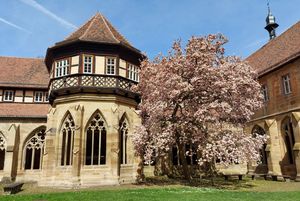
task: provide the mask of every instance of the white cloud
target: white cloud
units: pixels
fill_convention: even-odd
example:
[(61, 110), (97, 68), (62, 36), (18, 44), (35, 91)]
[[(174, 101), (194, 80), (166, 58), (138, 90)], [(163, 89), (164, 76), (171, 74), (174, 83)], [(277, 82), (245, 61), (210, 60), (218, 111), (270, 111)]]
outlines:
[(26, 29), (19, 26), (15, 24), (4, 19), (0, 17), (0, 22), (2, 22), (6, 24), (19, 30), (23, 31), (27, 33), (32, 33), (30, 31), (26, 30)]
[(53, 13), (38, 3), (34, 0), (19, 0), (22, 2), (38, 10), (48, 16), (57, 21), (61, 24), (69, 28), (75, 29), (79, 28), (77, 26), (69, 22)]

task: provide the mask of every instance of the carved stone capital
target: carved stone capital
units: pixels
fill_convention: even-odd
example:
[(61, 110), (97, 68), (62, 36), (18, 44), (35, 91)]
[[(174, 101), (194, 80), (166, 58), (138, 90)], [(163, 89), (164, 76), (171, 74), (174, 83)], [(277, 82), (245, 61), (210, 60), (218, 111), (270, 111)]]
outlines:
[(276, 120), (274, 119), (269, 119), (265, 120), (265, 122), (268, 128), (270, 128), (272, 125)]
[(292, 112), (292, 114), (296, 121), (299, 122), (300, 120), (300, 112)]

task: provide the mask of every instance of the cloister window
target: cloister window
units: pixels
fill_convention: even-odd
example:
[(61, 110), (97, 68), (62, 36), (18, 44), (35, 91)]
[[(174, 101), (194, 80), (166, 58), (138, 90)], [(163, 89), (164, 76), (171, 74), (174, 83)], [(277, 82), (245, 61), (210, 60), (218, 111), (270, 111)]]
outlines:
[(86, 55), (84, 56), (83, 67), (84, 67), (83, 72), (86, 73), (90, 73), (88, 74), (92, 73), (93, 60), (93, 56)]
[(262, 85), (262, 91), (264, 102), (267, 102), (269, 100), (268, 89), (267, 85)]
[(106, 164), (106, 134), (107, 136), (104, 120), (101, 115), (97, 113), (90, 122), (88, 127), (86, 131), (86, 146), (85, 161), (85, 165), (101, 165)]
[(44, 92), (40, 91), (36, 91), (34, 97), (34, 102), (43, 102), (43, 96)]
[(56, 61), (55, 66), (55, 77), (59, 77), (63, 76), (68, 75), (69, 65), (69, 60), (67, 59), (63, 59), (65, 60)]
[[(267, 154), (265, 150), (267, 145), (266, 142), (259, 151), (260, 155), (260, 160), (261, 160), (260, 162), (265, 165), (267, 165)], [(252, 135), (260, 135), (264, 136), (266, 134), (263, 128), (257, 125), (253, 128), (252, 133)]]
[(128, 78), (134, 81), (137, 81), (138, 83), (139, 80), (138, 67), (134, 65), (130, 64), (128, 66)]
[(6, 147), (6, 143), (5, 139), (1, 133), (0, 134), (0, 170), (3, 170), (4, 169), (5, 155)]
[(115, 73), (116, 69), (116, 58), (110, 57), (109, 56), (106, 60), (106, 74), (111, 75), (115, 75), (116, 71)]
[(68, 114), (64, 121), (61, 131), (62, 135), (62, 140), (61, 159), (61, 165), (63, 166), (72, 165), (73, 153), (74, 140), (75, 126), (74, 120), (70, 114)]
[(42, 159), (44, 142), (45, 140), (45, 130), (43, 129), (36, 133), (26, 142), (25, 147), (25, 169), (30, 169), (28, 170), (37, 169), (41, 169)]
[(283, 89), (284, 94), (289, 94), (291, 93), (291, 89), (290, 78), (289, 74), (286, 75), (282, 77)]
[[(186, 144), (184, 147), (184, 151), (187, 164), (188, 165), (196, 165), (197, 163), (197, 158), (196, 147), (194, 145)], [(172, 149), (172, 159), (173, 165), (182, 165), (182, 162), (179, 155), (179, 150), (177, 146), (173, 146)]]
[(177, 146), (173, 146), (172, 149), (172, 161), (173, 165), (177, 165), (181, 164), (181, 161), (179, 155)]
[(286, 147), (286, 151), (288, 159), (289, 164), (294, 164), (294, 160), (293, 147), (295, 143), (294, 132), (292, 122), (290, 118), (286, 118), (283, 122), (282, 129), (283, 129), (284, 139)]
[(10, 90), (5, 90), (4, 92), (3, 101), (12, 102), (14, 98), (14, 91)]
[(124, 119), (120, 124), (120, 150), (121, 164), (127, 164), (128, 162), (127, 156), (127, 152), (128, 144), (127, 145), (128, 137), (128, 124), (126, 120)]

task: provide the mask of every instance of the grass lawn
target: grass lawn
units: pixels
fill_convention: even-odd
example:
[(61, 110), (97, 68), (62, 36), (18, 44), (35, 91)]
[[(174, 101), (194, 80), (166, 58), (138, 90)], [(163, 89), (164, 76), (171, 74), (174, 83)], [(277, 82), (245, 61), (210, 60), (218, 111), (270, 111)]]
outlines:
[(68, 190), (45, 188), (37, 187), (31, 184), (26, 184), (23, 191), (16, 195), (0, 196), (1, 201), (11, 200), (22, 201), (30, 200), (35, 201), (57, 201), (61, 200), (66, 201), (70, 200), (75, 201), (79, 200), (82, 201), (86, 200), (91, 201), (95, 200), (112, 201), (154, 201), (158, 200), (167, 201), (217, 201), (251, 201), (269, 201), (300, 201), (300, 182), (277, 182), (260, 180), (254, 181), (248, 179), (241, 182), (233, 181), (225, 183), (220, 180), (217, 187), (209, 187), (205, 184), (190, 185), (174, 183), (163, 183), (155, 184), (151, 183), (146, 185), (133, 185), (109, 187), (103, 187), (75, 190)]

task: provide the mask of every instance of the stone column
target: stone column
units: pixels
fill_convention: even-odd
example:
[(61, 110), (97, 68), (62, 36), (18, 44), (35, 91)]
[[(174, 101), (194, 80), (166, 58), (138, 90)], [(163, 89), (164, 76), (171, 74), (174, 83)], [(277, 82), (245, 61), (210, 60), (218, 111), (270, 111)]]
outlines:
[(300, 112), (293, 112), (292, 114), (294, 118), (292, 119), (295, 120), (295, 124), (292, 125), (295, 125), (294, 130), (295, 143), (293, 148), (295, 160), (296, 170), (296, 181), (300, 181)]
[(45, 136), (44, 150), (42, 164), (42, 176), (41, 181), (39, 181), (40, 186), (41, 185), (49, 185), (53, 183), (55, 178), (55, 175), (56, 167), (59, 161), (57, 161), (56, 153), (57, 149), (56, 144), (58, 128), (57, 130), (56, 126), (57, 128), (57, 119), (55, 115), (56, 108), (52, 108), (49, 112), (47, 116), (46, 137)]
[(82, 156), (83, 151), (82, 150), (82, 144), (84, 131), (84, 127), (85, 125), (83, 121), (84, 109), (85, 108), (81, 105), (77, 105), (76, 107), (75, 105), (75, 115), (74, 119), (75, 123), (74, 140), (73, 151), (73, 158), (72, 171), (73, 181), (73, 185), (79, 185), (80, 183), (81, 162)]
[[(137, 126), (141, 126), (141, 119), (139, 115), (138, 111), (135, 110), (135, 108), (132, 108), (131, 111), (131, 127), (130, 125), (131, 134), (130, 141), (131, 139), (130, 146), (130, 151), (132, 151), (131, 155), (133, 158), (133, 169), (135, 170), (134, 174), (137, 181), (140, 180), (138, 181), (144, 180), (145, 175), (144, 174), (144, 166), (143, 162), (144, 162), (141, 157), (137, 157), (135, 154), (134, 146), (132, 142), (132, 139), (134, 134), (134, 130)], [(151, 167), (150, 169), (152, 169)]]
[(107, 118), (108, 122), (107, 121), (108, 126), (107, 139), (107, 155), (108, 159), (107, 162), (111, 161), (110, 162), (110, 166), (112, 173), (113, 179), (117, 179), (115, 180), (119, 182), (120, 176), (120, 148), (119, 123), (119, 111), (117, 106), (113, 106), (111, 109), (111, 114), (109, 118)]
[(14, 154), (13, 149), (14, 151), (14, 146), (6, 146), (6, 150), (5, 157), (3, 173), (3, 180), (7, 181), (11, 181), (12, 180), (11, 176), (12, 172), (13, 156)]
[(7, 134), (6, 151), (5, 155), (4, 168), (3, 173), (4, 171), (3, 178), (5, 180), (15, 180), (16, 178), (18, 167), (18, 153), (19, 149), (18, 148), (20, 139), (19, 132), (19, 126), (12, 124), (8, 130)]
[(271, 142), (267, 145), (266, 150), (268, 154), (268, 174), (272, 176), (277, 176), (277, 179), (281, 180), (282, 179), (282, 175), (281, 171), (280, 162), (282, 159), (282, 155), (280, 149), (280, 135), (278, 132), (278, 128), (277, 123), (275, 119), (269, 119), (265, 121), (268, 127), (268, 131), (267, 131), (269, 138), (269, 142)]

